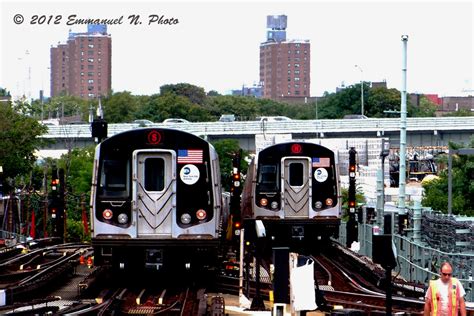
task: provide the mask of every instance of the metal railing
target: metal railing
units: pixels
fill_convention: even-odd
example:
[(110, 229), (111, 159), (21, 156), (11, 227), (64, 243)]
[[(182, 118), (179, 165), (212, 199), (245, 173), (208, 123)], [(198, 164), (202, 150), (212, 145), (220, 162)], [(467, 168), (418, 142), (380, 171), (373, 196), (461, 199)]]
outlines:
[[(400, 120), (397, 118), (380, 118), (382, 119), (328, 120), (295, 120), (275, 122), (246, 121), (224, 122), (212, 122), (180, 123), (170, 124), (156, 123), (147, 127), (156, 127), (178, 129), (202, 136), (209, 135), (252, 135), (261, 133), (264, 129), (266, 133), (307, 133), (310, 131), (321, 133), (344, 132), (361, 132), (398, 131), (400, 128)], [(469, 117), (407, 118), (407, 131), (474, 130), (474, 116)], [(89, 124), (75, 124), (72, 125), (48, 126), (48, 133), (41, 137), (45, 138), (91, 138), (91, 130)], [(125, 124), (108, 124), (108, 131), (109, 136), (128, 130), (137, 128), (141, 128), (139, 124), (123, 123)]]
[[(465, 300), (469, 302), (474, 302), (474, 253), (451, 253), (438, 250), (430, 247), (423, 244), (414, 242), (411, 238), (403, 236), (397, 234), (393, 234), (393, 240), (397, 250), (398, 266), (393, 270), (400, 271), (400, 275), (408, 281), (412, 282), (423, 283), (427, 289), (429, 280), (438, 278), (440, 266), (444, 261), (450, 262), (453, 266), (455, 275), (463, 285), (466, 291)], [(360, 245), (359, 254), (372, 258), (372, 225), (368, 224), (359, 224), (358, 238)], [(346, 245), (346, 223), (342, 221), (340, 229), (339, 241), (342, 245)]]

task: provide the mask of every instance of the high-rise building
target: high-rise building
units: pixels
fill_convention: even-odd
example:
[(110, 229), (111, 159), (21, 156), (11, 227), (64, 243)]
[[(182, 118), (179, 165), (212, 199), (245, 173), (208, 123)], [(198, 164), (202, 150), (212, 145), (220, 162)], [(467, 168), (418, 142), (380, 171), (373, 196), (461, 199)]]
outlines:
[(66, 44), (58, 44), (57, 47), (51, 47), (51, 96), (57, 96), (62, 94), (75, 96), (88, 99), (91, 99), (110, 94), (111, 88), (111, 36), (107, 32), (106, 25), (88, 25), (88, 32), (82, 33), (70, 33)]
[(310, 44), (309, 40), (286, 40), (287, 16), (283, 15), (278, 16), (267, 16), (267, 40), (260, 44), (260, 83), (263, 87), (263, 97), (275, 100), (290, 99), (303, 99), (310, 96)]

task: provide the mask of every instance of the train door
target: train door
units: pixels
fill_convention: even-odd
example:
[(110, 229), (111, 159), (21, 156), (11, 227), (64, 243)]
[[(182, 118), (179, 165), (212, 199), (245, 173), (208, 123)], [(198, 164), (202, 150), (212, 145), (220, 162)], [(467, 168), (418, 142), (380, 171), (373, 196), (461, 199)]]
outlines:
[(135, 170), (134, 200), (138, 214), (137, 219), (137, 233), (138, 237), (156, 238), (170, 238), (172, 235), (172, 220), (176, 203), (175, 200), (175, 177), (176, 171), (174, 153), (167, 151), (137, 151), (135, 157)]
[(309, 214), (309, 205), (310, 189), (311, 185), (310, 181), (311, 177), (311, 163), (309, 158), (288, 157), (282, 159), (283, 170), (282, 185), (283, 207), (285, 215), (285, 218), (307, 218)]

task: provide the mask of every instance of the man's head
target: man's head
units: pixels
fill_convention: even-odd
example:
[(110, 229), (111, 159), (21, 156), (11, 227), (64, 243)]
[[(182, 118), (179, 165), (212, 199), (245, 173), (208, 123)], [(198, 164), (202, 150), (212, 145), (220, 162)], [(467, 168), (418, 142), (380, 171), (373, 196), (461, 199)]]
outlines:
[(453, 270), (451, 264), (447, 262), (445, 262), (441, 265), (440, 272), (440, 278), (443, 283), (447, 283), (450, 281), (452, 274)]

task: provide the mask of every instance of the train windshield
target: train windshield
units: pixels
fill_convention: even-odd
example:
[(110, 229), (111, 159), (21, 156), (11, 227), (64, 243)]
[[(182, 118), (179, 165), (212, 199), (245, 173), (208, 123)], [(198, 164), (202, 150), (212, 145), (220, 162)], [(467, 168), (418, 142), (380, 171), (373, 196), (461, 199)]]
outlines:
[(259, 185), (259, 189), (261, 192), (264, 191), (278, 191), (279, 189), (278, 172), (278, 166), (276, 165), (261, 165), (259, 169), (258, 181)]
[(165, 166), (164, 160), (161, 158), (147, 158), (145, 161), (145, 191), (162, 191), (164, 188), (165, 174), (164, 170)]
[(100, 195), (112, 197), (123, 197), (128, 196), (129, 170), (129, 164), (128, 160), (104, 160), (102, 165), (100, 179)]
[(302, 163), (290, 163), (289, 166), (289, 182), (290, 186), (301, 186), (303, 185), (304, 177), (304, 167)]

